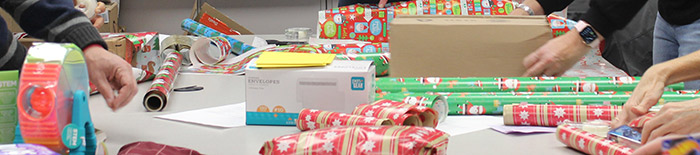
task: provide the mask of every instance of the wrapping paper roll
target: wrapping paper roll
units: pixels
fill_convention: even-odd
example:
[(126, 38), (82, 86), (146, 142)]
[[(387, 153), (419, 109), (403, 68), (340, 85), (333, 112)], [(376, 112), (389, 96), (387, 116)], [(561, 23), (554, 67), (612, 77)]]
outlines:
[(655, 112), (651, 112), (636, 119), (628, 123), (628, 126), (634, 128), (642, 128), (646, 122), (647, 122), (653, 118), (657, 113)]
[(224, 61), (230, 56), (229, 52), (232, 47), (231, 43), (225, 38), (220, 36), (216, 36), (218, 37), (201, 38), (194, 42), (192, 50), (188, 56), (192, 59), (192, 63), (198, 65), (206, 65), (208, 66), (215, 65)]
[(432, 109), (436, 111), (438, 118), (439, 122), (443, 122), (447, 116), (449, 111), (448, 107), (448, 103), (443, 96), (439, 95), (411, 93), (375, 93), (375, 99), (377, 100), (384, 99), (401, 102), (408, 104), (427, 107)]
[(579, 123), (596, 120), (605, 120), (609, 121), (616, 117), (616, 116), (622, 108), (621, 106), (605, 106), (583, 105), (552, 105), (516, 104), (506, 105), (505, 104), (503, 113), (504, 125), (540, 126), (556, 126), (566, 122)]
[(157, 73), (155, 78), (144, 98), (143, 103), (147, 111), (162, 111), (165, 106), (166, 106), (168, 97), (173, 88), (173, 85), (179, 71), (183, 57), (180, 52), (172, 49), (166, 49), (164, 52), (168, 53), (159, 72)]
[(219, 36), (224, 38), (227, 40), (231, 47), (229, 53), (236, 55), (240, 55), (254, 48), (253, 46), (247, 45), (242, 42), (221, 33), (202, 24), (191, 19), (186, 19), (182, 21), (181, 25), (182, 29), (188, 32), (198, 35), (208, 37), (219, 37)]
[(409, 109), (409, 111), (413, 109), (414, 109), (419, 112), (420, 119), (424, 127), (425, 126), (432, 127), (436, 127), (438, 124), (438, 118), (439, 116), (436, 110), (431, 109), (424, 106), (420, 106), (416, 105), (408, 104), (401, 102), (394, 101), (388, 100), (378, 100), (371, 104), (372, 108), (376, 108), (373, 106), (379, 106), (381, 107), (376, 109), (384, 109), (384, 108), (388, 110), (393, 111), (393, 109), (398, 108), (398, 112), (404, 109)]
[(370, 105), (366, 104), (358, 105), (352, 113), (354, 115), (360, 115), (370, 117), (383, 118), (387, 118), (391, 120), (397, 124), (395, 125), (414, 126), (422, 126), (422, 122), (419, 115), (420, 112), (415, 109), (410, 109), (406, 108), (402, 109), (389, 107), (375, 106)]
[(634, 150), (630, 148), (625, 146), (606, 139), (605, 138), (579, 129), (567, 124), (557, 126), (556, 135), (557, 139), (568, 146), (577, 150), (583, 152), (587, 154), (606, 155), (626, 155), (631, 154)]
[(336, 56), (336, 60), (354, 60), (359, 61), (364, 60), (373, 61), (375, 66), (376, 74), (376, 76), (385, 76), (389, 74), (389, 67), (390, 53), (359, 53), (357, 54), (339, 54)]
[[(427, 93), (430, 94), (443, 95), (448, 103), (450, 115), (463, 115), (502, 114), (503, 110), (503, 105), (524, 103), (535, 104), (564, 105), (612, 105), (621, 106), (628, 100), (632, 92), (617, 92), (609, 91), (607, 92), (487, 92), (473, 92), (451, 93), (447, 92), (437, 93)], [(659, 101), (659, 104), (664, 104), (670, 102), (676, 102), (690, 100), (700, 97), (700, 95), (695, 94), (696, 91), (690, 92), (686, 91), (668, 92), (663, 93), (662, 97)]]
[[(464, 78), (450, 77), (443, 78), (439, 77), (420, 77), (416, 78), (377, 78), (376, 82), (377, 86), (377, 92), (413, 92), (417, 93), (424, 92), (508, 92), (512, 91), (525, 92), (589, 92), (612, 91), (633, 91), (639, 81), (640, 77), (539, 77), (468, 77)], [(673, 90), (683, 90), (683, 83), (669, 85), (667, 88)]]
[(317, 129), (321, 129), (330, 127), (349, 126), (375, 126), (390, 125), (394, 125), (394, 121), (384, 118), (379, 118), (357, 115), (348, 114), (317, 110), (313, 109), (302, 109), (297, 120), (296, 124), (297, 128), (303, 131)]
[(304, 154), (357, 154), (361, 155), (380, 154), (442, 155), (446, 154), (449, 135), (441, 131), (432, 128), (424, 127), (402, 126), (380, 126), (378, 127), (339, 127), (307, 131), (299, 133), (278, 137), (264, 143), (259, 153), (265, 155)]

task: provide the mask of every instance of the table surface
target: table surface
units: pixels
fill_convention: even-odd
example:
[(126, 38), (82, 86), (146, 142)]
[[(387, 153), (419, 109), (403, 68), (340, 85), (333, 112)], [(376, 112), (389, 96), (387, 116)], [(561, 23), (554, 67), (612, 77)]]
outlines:
[[(146, 112), (142, 100), (151, 82), (138, 84), (139, 92), (127, 106), (115, 112), (107, 107), (102, 95), (94, 95), (90, 97), (89, 102), (93, 121), (98, 129), (103, 130), (107, 136), (106, 146), (109, 154), (117, 154), (120, 147), (129, 143), (140, 141), (151, 141), (159, 143), (190, 148), (205, 154), (257, 154), (264, 142), (283, 135), (298, 133), (298, 129), (292, 126), (249, 126), (230, 128), (221, 128), (191, 124), (155, 118), (153, 116), (173, 113), (244, 102), (245, 92), (244, 76), (189, 73), (181, 73), (175, 83), (175, 88), (193, 85), (203, 86), (205, 90), (193, 92), (175, 92), (171, 93), (168, 104), (162, 112)], [(557, 141), (553, 133), (534, 134), (507, 135), (488, 129), (449, 137), (448, 154), (577, 154), (578, 152)], [(284, 39), (278, 35), (261, 36), (266, 39)], [(253, 39), (248, 36), (236, 37), (243, 41), (249, 41)]]

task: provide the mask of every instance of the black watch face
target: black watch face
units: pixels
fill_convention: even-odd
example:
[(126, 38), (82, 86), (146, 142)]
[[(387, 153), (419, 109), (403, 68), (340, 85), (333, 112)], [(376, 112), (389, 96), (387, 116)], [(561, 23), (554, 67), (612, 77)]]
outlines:
[(588, 44), (592, 43), (594, 40), (598, 38), (598, 37), (594, 31), (590, 26), (586, 26), (580, 33), (580, 35), (585, 43)]

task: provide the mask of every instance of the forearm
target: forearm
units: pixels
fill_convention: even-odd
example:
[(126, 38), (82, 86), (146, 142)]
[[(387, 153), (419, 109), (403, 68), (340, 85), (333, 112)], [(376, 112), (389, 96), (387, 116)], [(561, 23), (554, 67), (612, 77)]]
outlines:
[(665, 78), (665, 85), (668, 85), (676, 83), (681, 82), (700, 79), (700, 52), (697, 51), (692, 53), (685, 56), (681, 57), (662, 63), (652, 66), (646, 74), (658, 74)]
[(0, 6), (13, 16), (13, 17), (26, 32), (32, 36), (52, 42), (69, 42), (77, 44), (81, 49), (93, 44), (99, 44), (106, 48), (106, 44), (101, 38), (98, 31), (92, 25), (89, 19), (81, 12), (75, 9), (71, 0), (43, 0), (35, 1), (13, 0), (0, 1)]
[(628, 24), (634, 16), (643, 6), (647, 0), (591, 0), (589, 9), (584, 15), (581, 19), (587, 22), (598, 32), (605, 37), (609, 37), (614, 31), (622, 28)]

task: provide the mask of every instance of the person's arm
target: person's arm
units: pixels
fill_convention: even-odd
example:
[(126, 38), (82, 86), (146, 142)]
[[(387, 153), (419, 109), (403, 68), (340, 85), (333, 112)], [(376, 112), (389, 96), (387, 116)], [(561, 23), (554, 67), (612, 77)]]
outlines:
[[(94, 83), (105, 99), (109, 107), (115, 110), (122, 107), (128, 103), (137, 92), (136, 83), (131, 72), (131, 65), (119, 57), (106, 51), (107, 46), (105, 42), (86, 16), (75, 8), (71, 0), (0, 0), (0, 7), (4, 8), (19, 24), (29, 35), (51, 42), (67, 42), (74, 43), (83, 50), (89, 75), (90, 81)], [(117, 90), (118, 96), (112, 91)]]
[(626, 26), (637, 13), (645, 4), (649, 0), (591, 0), (589, 5), (591, 6), (583, 16), (581, 20), (585, 21), (591, 25), (594, 29), (604, 37), (608, 37), (616, 30), (618, 30)]
[(688, 55), (658, 64), (654, 65), (647, 70), (638, 85), (634, 90), (632, 95), (625, 104), (621, 113), (617, 116), (612, 125), (615, 127), (625, 124), (638, 117), (647, 113), (649, 108), (657, 104), (663, 93), (663, 88), (669, 85), (680, 82), (700, 79), (700, 51), (696, 51)]
[[(555, 11), (561, 11), (573, 2), (573, 0), (525, 0), (521, 3), (528, 7), (532, 10), (534, 14), (532, 15), (546, 15), (550, 14)], [(525, 10), (516, 6), (516, 9), (509, 15), (530, 15)]]

